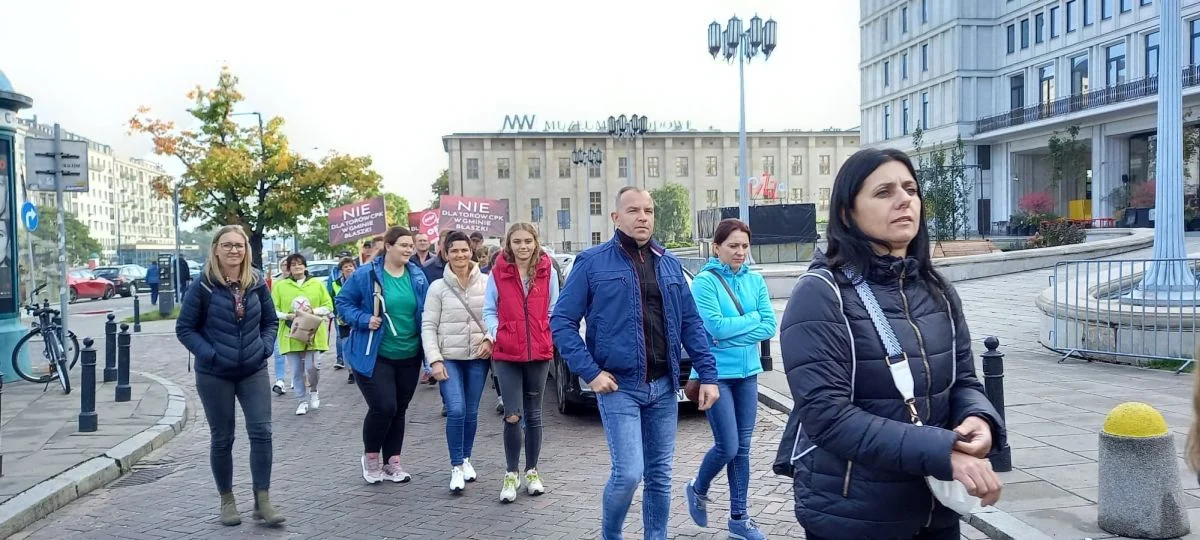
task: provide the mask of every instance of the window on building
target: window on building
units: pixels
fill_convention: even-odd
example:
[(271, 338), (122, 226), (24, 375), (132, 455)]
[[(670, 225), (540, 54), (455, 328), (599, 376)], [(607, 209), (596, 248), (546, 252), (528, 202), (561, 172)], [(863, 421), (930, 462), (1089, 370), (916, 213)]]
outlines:
[(715, 208), (719, 206), (719, 190), (714, 189), (710, 189), (706, 191), (706, 204), (707, 208)]
[(827, 175), (831, 174), (831, 157), (828, 155), (819, 155), (819, 173), (823, 175)]
[(920, 0), (921, 22), (923, 23), (927, 23), (929, 19), (929, 9), (928, 0)]
[(659, 159), (658, 157), (647, 157), (647, 177), (660, 177)]
[(1192, 65), (1200, 65), (1200, 19), (1190, 21), (1190, 57)]
[(1024, 107), (1024, 74), (1017, 74), (1010, 77), (1010, 110), (1016, 110)]
[(819, 188), (819, 201), (822, 206), (827, 206), (829, 202), (830, 198), (831, 188)]
[(740, 190), (736, 188), (734, 190), (734, 202), (736, 203), (740, 203)]
[(591, 245), (596, 246), (600, 245), (601, 241), (601, 233), (597, 232), (591, 232)]
[(1030, 23), (1029, 19), (1024, 19), (1020, 21), (1020, 27), (1021, 49), (1027, 49), (1030, 44)]
[(600, 178), (602, 165), (599, 163), (588, 163), (588, 178)]
[(901, 8), (900, 15), (901, 32), (904, 34), (908, 32), (908, 9), (906, 6)]
[(541, 158), (537, 157), (530, 157), (528, 160), (528, 177), (531, 179), (540, 179), (542, 176)]
[(572, 174), (571, 167), (572, 166), (570, 157), (558, 157), (558, 178), (571, 178)]
[(890, 121), (890, 105), (883, 105), (883, 139), (888, 139), (890, 135), (890, 131), (889, 127)]
[(569, 211), (571, 207), (571, 199), (568, 197), (560, 198), (560, 209)]
[(1093, 13), (1091, 7), (1093, 0), (1085, 0), (1082, 5), (1082, 18), (1084, 26), (1089, 26), (1095, 23), (1094, 22)]
[(1068, 33), (1074, 32), (1076, 29), (1075, 12), (1076, 0), (1069, 0), (1066, 3), (1065, 19), (1066, 31)]
[(706, 156), (706, 176), (714, 177), (719, 175), (718, 160), (717, 156)]
[(884, 87), (888, 87), (890, 84), (890, 61), (885, 60), (882, 65), (883, 73), (883, 83)]
[(510, 178), (511, 171), (509, 158), (497, 158), (497, 177), (503, 179)]
[(501, 204), (505, 209), (504, 218), (506, 222), (510, 220), (510, 211), (511, 209), (509, 203), (509, 199), (505, 198), (499, 200)]
[(618, 176), (621, 178), (628, 178), (629, 174), (629, 161), (627, 157), (618, 157)]
[(889, 21), (887, 16), (883, 16), (882, 19), (883, 38), (883, 42), (888, 42), (889, 38)]
[(1045, 106), (1053, 102), (1055, 98), (1055, 69), (1053, 63), (1039, 68), (1039, 103)]
[(466, 158), (466, 177), (469, 179), (479, 179), (479, 162), (478, 158)]
[(761, 159), (762, 172), (766, 173), (772, 176), (776, 175), (775, 167), (774, 156), (762, 156)]
[(1113, 14), (1113, 0), (1100, 0), (1101, 12), (1101, 18), (1104, 20), (1110, 19)]
[(1088, 54), (1086, 53), (1071, 58), (1071, 95), (1079, 95), (1088, 92), (1089, 86), (1089, 63)]
[(1015, 25), (1011, 24), (1007, 26), (1007, 54), (1013, 54), (1016, 50), (1016, 29)]
[(1120, 11), (1123, 13), (1128, 12), (1132, 10), (1132, 0), (1120, 0)]
[(1044, 33), (1045, 19), (1042, 13), (1035, 14), (1034, 26), (1035, 38), (1035, 43), (1043, 43), (1045, 38)]
[(1106, 48), (1106, 85), (1110, 87), (1126, 82), (1126, 47), (1124, 43), (1119, 43)]
[(1152, 4), (1152, 0), (1141, 0), (1140, 3), (1141, 6), (1147, 6)]
[(921, 97), (920, 128), (924, 129), (928, 129), (929, 125), (929, 105), (928, 92), (922, 92)]
[(531, 198), (530, 203), (531, 215), (530, 220), (534, 222), (540, 222), (543, 217), (543, 211), (541, 205), (540, 198)]
[(803, 188), (792, 188), (790, 191), (790, 200), (799, 202), (803, 200)]
[(902, 115), (901, 119), (902, 129), (902, 135), (909, 135), (909, 101), (910, 100), (906, 99), (901, 100), (902, 108)]
[(602, 215), (602, 205), (601, 192), (595, 191), (591, 191), (589, 194), (589, 215), (596, 216)]
[(689, 174), (689, 165), (687, 157), (680, 156), (675, 158), (675, 172), (677, 177), (687, 177)]
[(1055, 6), (1050, 8), (1049, 13), (1049, 34), (1051, 38), (1058, 37), (1059, 34), (1057, 21), (1060, 7)]
[(799, 155), (793, 155), (791, 158), (791, 164), (790, 171), (792, 175), (803, 175), (803, 156)]
[(908, 79), (908, 53), (901, 53), (901, 71), (902, 79)]
[(920, 58), (921, 66), (921, 71), (924, 72), (928, 71), (928, 44), (922, 44), (920, 49), (921, 60)]
[(1159, 75), (1159, 53), (1161, 40), (1159, 31), (1155, 31), (1145, 36), (1145, 64), (1146, 76), (1150, 77)]

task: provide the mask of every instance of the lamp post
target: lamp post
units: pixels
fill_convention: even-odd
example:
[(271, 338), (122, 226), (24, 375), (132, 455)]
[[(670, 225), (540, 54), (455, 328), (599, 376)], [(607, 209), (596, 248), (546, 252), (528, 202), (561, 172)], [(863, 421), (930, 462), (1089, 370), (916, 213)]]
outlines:
[(750, 19), (748, 28), (743, 30), (742, 20), (735, 16), (729, 19), (724, 30), (719, 22), (713, 21), (708, 28), (708, 51), (716, 59), (719, 53), (727, 63), (737, 56), (739, 75), (739, 161), (738, 165), (739, 187), (739, 216), (742, 221), (750, 226), (749, 207), (750, 194), (748, 188), (744, 64), (754, 58), (760, 49), (766, 61), (776, 47), (777, 24), (772, 18), (764, 22), (756, 15)]
[(583, 218), (587, 223), (587, 236), (585, 240), (585, 246), (592, 247), (592, 227), (590, 209), (590, 169), (593, 165), (599, 167), (603, 161), (603, 151), (595, 148), (590, 149), (577, 149), (572, 152), (572, 163), (576, 166), (586, 166), (584, 174), (585, 192), (585, 210), (583, 214)]
[(628, 157), (628, 165), (626, 185), (633, 185), (636, 175), (634, 165), (636, 154), (636, 138), (645, 134), (648, 129), (648, 119), (644, 116), (633, 115), (628, 118), (623, 114), (618, 117), (610, 116), (607, 121), (609, 136), (619, 140), (629, 140)]

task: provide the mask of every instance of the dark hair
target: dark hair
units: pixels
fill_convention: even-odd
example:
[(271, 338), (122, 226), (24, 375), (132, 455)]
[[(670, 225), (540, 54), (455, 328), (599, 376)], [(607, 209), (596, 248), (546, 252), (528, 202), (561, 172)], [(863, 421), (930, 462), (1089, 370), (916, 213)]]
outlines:
[[(387, 246), (394, 245), (399, 238), (406, 236), (413, 236), (413, 232), (404, 227), (398, 226), (393, 226), (388, 229), (383, 237), (383, 243)], [(383, 256), (383, 250), (377, 255), (379, 256)]]
[(750, 228), (743, 222), (736, 218), (727, 218), (720, 221), (714, 232), (713, 241), (716, 244), (723, 244), (733, 232), (744, 232), (749, 240), (751, 233)]
[[(884, 241), (866, 235), (849, 217), (854, 207), (854, 200), (868, 176), (885, 163), (896, 162), (902, 164), (915, 180), (916, 174), (910, 158), (903, 152), (893, 149), (862, 149), (851, 155), (840, 168), (833, 185), (829, 206), (826, 253), (831, 268), (836, 270), (846, 266), (862, 271), (868, 268), (875, 253), (872, 244), (891, 249)], [(917, 233), (908, 245), (907, 256), (915, 259), (918, 263), (920, 275), (934, 288), (944, 292), (944, 281), (932, 266), (929, 237), (925, 216), (925, 205), (921, 204)], [(922, 195), (918, 181), (917, 196), (921, 200)]]
[[(302, 254), (298, 253), (294, 253), (287, 256), (284, 262), (286, 268), (288, 268), (290, 275), (290, 270), (293, 264), (297, 262), (306, 266), (307, 266), (307, 260)], [(305, 274), (306, 278), (309, 274), (306, 268)]]
[(362, 243), (362, 248), (370, 248), (374, 245), (375, 239), (373, 238), (367, 238), (369, 239), (365, 239)]
[(337, 267), (339, 271), (346, 265), (349, 264), (353, 266), (355, 265), (355, 260), (350, 257), (343, 257), (339, 259)]
[[(448, 253), (449, 246), (456, 242), (460, 241), (465, 242), (470, 246), (470, 240), (467, 234), (461, 231), (453, 230), (447, 235), (442, 247), (443, 253), (449, 254)], [(475, 259), (473, 255), (471, 259)]]
[(483, 240), (484, 238), (483, 234), (478, 231), (476, 231), (471, 233), (469, 238), (472, 240), (478, 239), (479, 240)]

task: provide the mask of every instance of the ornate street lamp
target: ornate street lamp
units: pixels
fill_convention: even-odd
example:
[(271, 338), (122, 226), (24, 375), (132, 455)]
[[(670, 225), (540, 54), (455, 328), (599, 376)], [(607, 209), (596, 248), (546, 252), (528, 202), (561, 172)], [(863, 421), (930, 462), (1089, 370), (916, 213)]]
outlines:
[(648, 120), (646, 116), (640, 116), (635, 114), (628, 118), (623, 114), (618, 117), (610, 116), (607, 123), (609, 136), (620, 141), (624, 139), (629, 141), (628, 155), (627, 185), (633, 185), (636, 174), (634, 168), (636, 144), (636, 137), (642, 137), (648, 130)]

